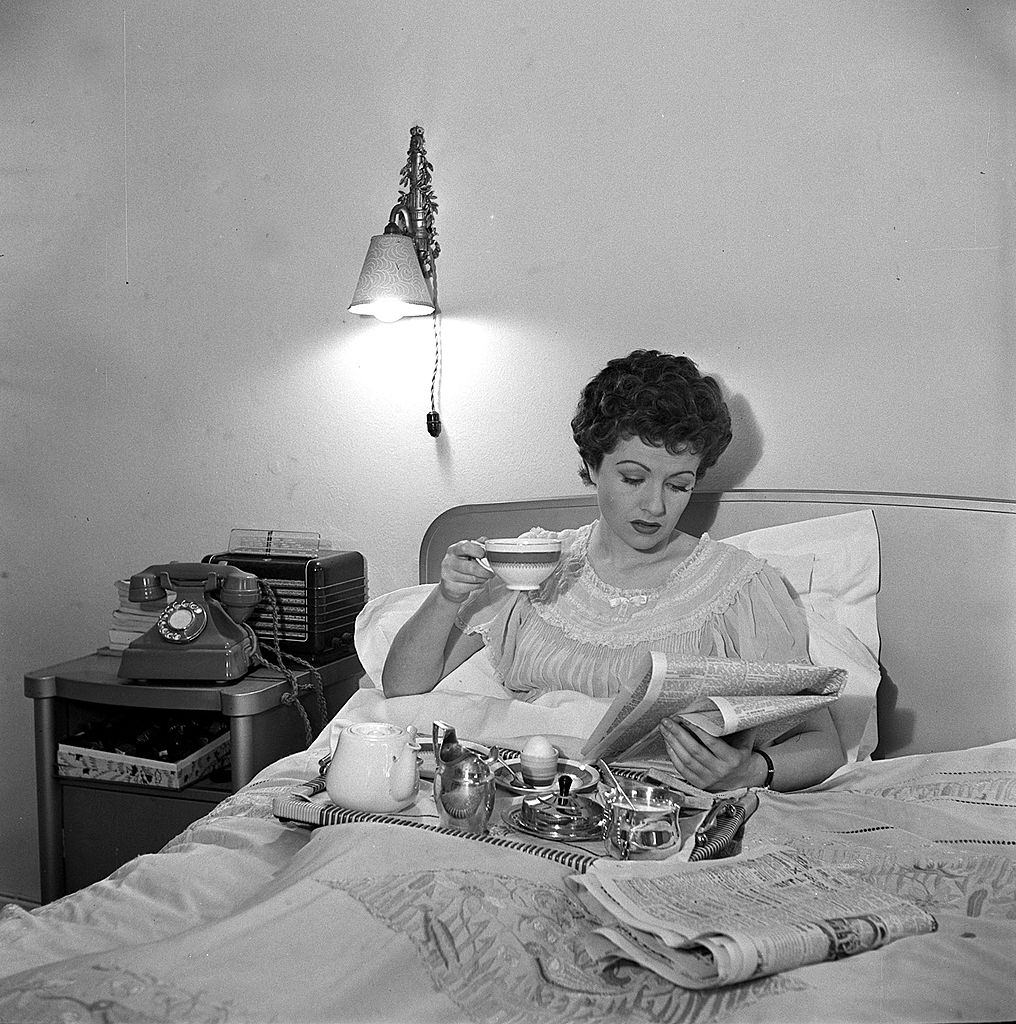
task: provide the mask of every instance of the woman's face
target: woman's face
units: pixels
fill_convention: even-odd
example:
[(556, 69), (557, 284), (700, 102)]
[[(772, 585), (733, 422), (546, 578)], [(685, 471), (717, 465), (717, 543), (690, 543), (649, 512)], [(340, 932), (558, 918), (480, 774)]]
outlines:
[(690, 452), (674, 455), (665, 448), (647, 445), (638, 436), (621, 441), (613, 451), (605, 455), (598, 470), (589, 469), (590, 477), (596, 488), (602, 523), (612, 535), (630, 548), (645, 553), (654, 553), (666, 547), (690, 499), (701, 457)]

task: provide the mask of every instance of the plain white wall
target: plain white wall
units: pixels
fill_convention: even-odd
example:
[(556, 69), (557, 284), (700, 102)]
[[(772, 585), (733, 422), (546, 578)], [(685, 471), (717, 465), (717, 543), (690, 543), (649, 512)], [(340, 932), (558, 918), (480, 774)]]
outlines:
[[(1014, 498), (1014, 8), (1005, 2), (578, 2), (198, 2), (194, 0), (0, 0), (0, 321), (3, 347), (0, 798), (0, 894), (38, 895), (30, 701), (23, 696), (23, 672), (94, 650), (103, 643), (116, 579), (157, 560), (194, 559), (224, 546), (231, 526), (310, 530), (366, 555), (372, 594), (415, 582), (418, 541), (433, 516), (454, 503), (572, 494), (580, 489), (568, 423), (579, 388), (607, 359), (641, 346), (686, 353), (720, 376), (734, 397), (741, 434), (710, 485), (890, 490)], [(387, 222), (413, 124), (424, 125), (437, 198), (444, 350), (441, 439), (425, 433), (433, 344), (429, 322), (367, 323), (345, 312), (368, 241)]]

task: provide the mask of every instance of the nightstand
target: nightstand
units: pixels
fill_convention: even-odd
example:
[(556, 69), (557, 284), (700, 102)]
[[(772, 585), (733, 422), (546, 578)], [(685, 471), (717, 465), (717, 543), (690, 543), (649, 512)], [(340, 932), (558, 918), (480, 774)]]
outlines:
[[(279, 672), (261, 668), (230, 685), (213, 685), (167, 681), (140, 683), (118, 678), (119, 656), (98, 653), (25, 674), (25, 692), (34, 702), (41, 896), (45, 903), (99, 879), (140, 853), (154, 852), (273, 761), (306, 747), (303, 721), (296, 709), (280, 701), (292, 688)], [(228, 721), (231, 745), (231, 767), (228, 779), (202, 779), (178, 791), (57, 775), (57, 745), (81, 724), (102, 715), (102, 708), (149, 709), (153, 712), (204, 712), (224, 715)], [(330, 714), (334, 714), (358, 687), (363, 674), (357, 657), (353, 654), (319, 667)], [(316, 700), (309, 694), (303, 701), (316, 727)], [(296, 673), (298, 681), (309, 681), (310, 673), (303, 668)]]

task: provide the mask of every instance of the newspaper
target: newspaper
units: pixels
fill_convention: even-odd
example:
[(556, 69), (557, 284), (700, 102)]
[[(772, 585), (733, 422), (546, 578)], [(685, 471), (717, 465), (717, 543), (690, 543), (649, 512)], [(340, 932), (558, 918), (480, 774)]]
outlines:
[(686, 718), (713, 735), (725, 735), (758, 725), (802, 715), (837, 699), (848, 677), (844, 669), (804, 664), (764, 663), (698, 656), (676, 656), (650, 651), (642, 677), (620, 691), (581, 750), (587, 760), (629, 760), (636, 757), (667, 756), (656, 729), (663, 717)]
[(617, 948), (619, 958), (631, 959), (678, 986), (695, 989), (719, 987), (807, 965), (837, 959), (875, 949), (902, 938), (936, 931), (936, 919), (912, 902), (860, 880), (842, 869), (812, 862), (801, 852), (768, 844), (747, 855), (728, 860), (689, 863), (676, 860), (627, 862), (600, 860), (585, 873), (568, 878), (569, 889), (598, 923), (596, 931)]

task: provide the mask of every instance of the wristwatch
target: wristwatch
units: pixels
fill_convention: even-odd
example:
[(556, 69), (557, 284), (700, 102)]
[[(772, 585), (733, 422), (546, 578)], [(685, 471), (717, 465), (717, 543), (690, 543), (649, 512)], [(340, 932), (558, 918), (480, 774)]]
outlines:
[(774, 763), (771, 757), (766, 751), (761, 748), (756, 748), (756, 752), (762, 757), (766, 764), (767, 768), (766, 778), (760, 788), (765, 789), (771, 789), (774, 776)]

